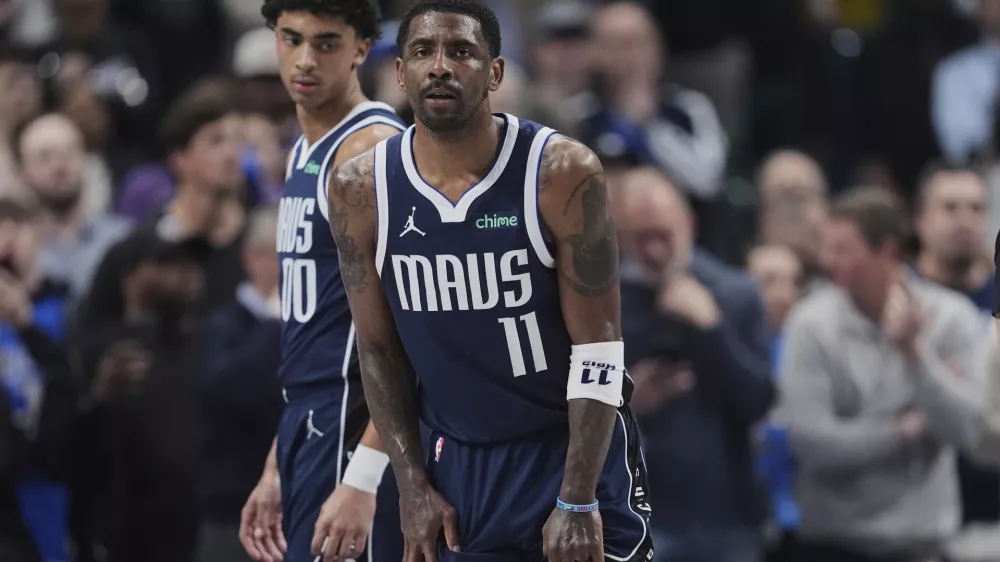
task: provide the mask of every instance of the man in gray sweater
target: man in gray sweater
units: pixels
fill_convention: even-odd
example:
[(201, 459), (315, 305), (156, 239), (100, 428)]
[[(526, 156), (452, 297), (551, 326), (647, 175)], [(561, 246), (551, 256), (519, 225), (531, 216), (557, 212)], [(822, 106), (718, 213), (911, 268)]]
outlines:
[(797, 307), (786, 324), (785, 344), (780, 369), (781, 401), (776, 416), (786, 427), (798, 465), (797, 492), (801, 510), (802, 559), (812, 562), (921, 562), (937, 559), (943, 542), (958, 530), (960, 511), (955, 465), (955, 449), (974, 446), (984, 425), (982, 405), (983, 373), (974, 358), (982, 341), (982, 322), (973, 306), (959, 294), (918, 278), (900, 261), (900, 246), (906, 231), (906, 217), (901, 205), (889, 192), (863, 188), (845, 195), (833, 205), (822, 259), (834, 283), (810, 296)]

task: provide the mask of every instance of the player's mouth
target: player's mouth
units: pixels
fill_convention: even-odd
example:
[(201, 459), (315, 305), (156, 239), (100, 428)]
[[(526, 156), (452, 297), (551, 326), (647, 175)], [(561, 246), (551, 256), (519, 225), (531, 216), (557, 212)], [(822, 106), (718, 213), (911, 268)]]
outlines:
[(297, 92), (304, 93), (310, 93), (314, 91), (318, 86), (318, 81), (308, 78), (300, 78), (293, 81), (293, 87)]
[(442, 87), (429, 89), (424, 95), (427, 105), (432, 108), (447, 108), (452, 106), (458, 99), (458, 95), (450, 89)]

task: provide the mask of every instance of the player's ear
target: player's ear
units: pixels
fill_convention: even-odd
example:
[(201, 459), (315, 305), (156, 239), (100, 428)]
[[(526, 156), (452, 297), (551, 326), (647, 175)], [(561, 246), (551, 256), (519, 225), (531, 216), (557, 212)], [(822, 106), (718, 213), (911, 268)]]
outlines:
[(500, 87), (503, 81), (505, 69), (505, 61), (503, 57), (498, 57), (491, 62), (490, 82), (488, 86), (489, 92), (496, 92)]
[(404, 64), (401, 58), (397, 57), (396, 61), (397, 79), (398, 85), (401, 92), (406, 93), (406, 90), (404, 76)]
[(356, 42), (356, 52), (353, 63), (353, 68), (358, 68), (366, 61), (370, 53), (372, 45), (372, 41), (369, 37), (365, 39), (362, 39)]

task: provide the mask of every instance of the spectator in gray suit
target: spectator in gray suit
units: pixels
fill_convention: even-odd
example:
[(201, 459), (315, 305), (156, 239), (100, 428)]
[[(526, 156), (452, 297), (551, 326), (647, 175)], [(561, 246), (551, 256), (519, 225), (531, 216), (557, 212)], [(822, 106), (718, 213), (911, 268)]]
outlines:
[(782, 400), (776, 417), (788, 428), (791, 446), (798, 462), (797, 489), (801, 513), (802, 559), (812, 562), (907, 562), (936, 559), (945, 540), (958, 530), (961, 512), (955, 465), (955, 449), (972, 447), (980, 437), (984, 421), (981, 397), (983, 377), (976, 360), (983, 324), (973, 305), (963, 296), (914, 275), (900, 260), (900, 246), (906, 232), (906, 217), (900, 203), (887, 191), (871, 188), (848, 193), (833, 205), (821, 256), (834, 284), (817, 290), (796, 308), (787, 323), (780, 378)]

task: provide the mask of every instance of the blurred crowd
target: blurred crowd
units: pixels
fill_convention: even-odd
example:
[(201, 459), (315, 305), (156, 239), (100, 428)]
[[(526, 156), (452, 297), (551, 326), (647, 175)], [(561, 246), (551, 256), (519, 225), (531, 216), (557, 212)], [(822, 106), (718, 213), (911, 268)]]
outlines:
[[(1000, 355), (992, 317), (995, 295), (994, 249), (1000, 218), (1000, 0), (651, 0), (634, 2), (486, 0), (501, 18), (508, 71), (491, 107), (543, 123), (587, 143), (604, 162), (622, 249), (623, 329), (650, 480), (656, 560), (671, 562), (1000, 561)], [(287, 151), (300, 132), (280, 78), (273, 37), (253, 0), (0, 0), (0, 535), (0, 560), (7, 562), (244, 561), (236, 533), (241, 507), (260, 476), (283, 403), (275, 376), (280, 356), (276, 229)], [(407, 6), (401, 0), (380, 2), (386, 23), (361, 73), (367, 93), (413, 121), (396, 81), (393, 17)]]

